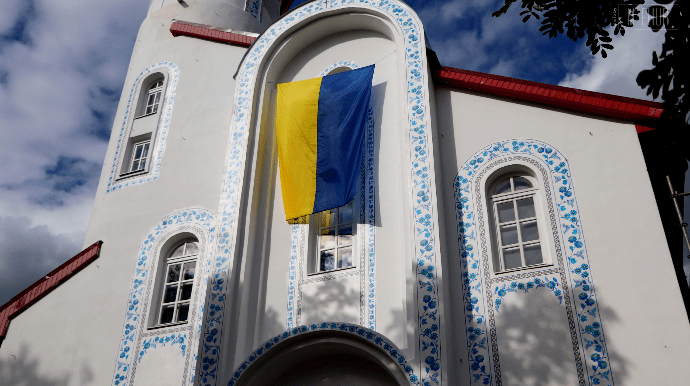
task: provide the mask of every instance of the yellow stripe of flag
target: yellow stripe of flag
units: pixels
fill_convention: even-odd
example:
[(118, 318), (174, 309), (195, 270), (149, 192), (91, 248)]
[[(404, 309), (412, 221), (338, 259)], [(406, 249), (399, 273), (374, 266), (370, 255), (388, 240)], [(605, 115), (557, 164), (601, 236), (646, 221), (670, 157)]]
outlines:
[[(318, 107), (322, 77), (300, 81), (278, 84), (278, 94), (277, 98), (278, 110), (282, 113), (277, 116), (277, 138), (280, 163), (281, 185), (286, 215), (288, 219), (294, 218), (313, 211), (316, 187), (317, 133)], [(290, 159), (290, 162), (283, 162), (284, 159)]]

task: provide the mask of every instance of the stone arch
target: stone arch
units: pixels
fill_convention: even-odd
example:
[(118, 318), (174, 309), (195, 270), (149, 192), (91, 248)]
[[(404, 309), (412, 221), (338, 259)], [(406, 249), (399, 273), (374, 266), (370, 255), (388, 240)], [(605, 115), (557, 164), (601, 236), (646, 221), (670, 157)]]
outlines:
[[(227, 386), (242, 386), (270, 384), (298, 384), (302, 381), (311, 385), (316, 384), (321, 376), (327, 374), (331, 383), (334, 377), (350, 384), (362, 384), (362, 380), (369, 379), (380, 384), (395, 385), (418, 384), (419, 378), (396, 347), (380, 334), (361, 326), (341, 323), (323, 323), (296, 327), (267, 341), (246, 358), (235, 371)], [(328, 369), (322, 364), (322, 360), (341, 360), (340, 365), (329, 362)], [(357, 368), (366, 374), (349, 373)]]

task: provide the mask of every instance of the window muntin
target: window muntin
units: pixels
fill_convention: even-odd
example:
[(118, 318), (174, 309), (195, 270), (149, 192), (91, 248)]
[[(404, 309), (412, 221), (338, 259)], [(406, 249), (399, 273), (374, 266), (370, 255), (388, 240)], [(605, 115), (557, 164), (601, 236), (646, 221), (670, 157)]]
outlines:
[(329, 210), (316, 214), (318, 224), (317, 257), (316, 272), (325, 272), (354, 266), (353, 265), (354, 243), (354, 230), (356, 226), (354, 212), (354, 200), (346, 205), (335, 209)]
[(162, 284), (162, 291), (160, 311), (158, 315), (157, 325), (162, 325), (184, 323), (188, 320), (192, 297), (194, 280), (196, 272), (196, 262), (199, 252), (199, 248), (198, 243), (194, 240), (187, 240), (176, 247), (167, 259), (166, 264), (165, 277)]
[(150, 140), (134, 143), (132, 154), (132, 160), (131, 160), (129, 172), (134, 172), (141, 171), (145, 170), (150, 146)]
[(539, 224), (539, 212), (536, 206), (538, 199), (537, 195), (539, 191), (531, 179), (523, 175), (514, 175), (501, 180), (492, 191), (491, 201), (494, 217), (494, 238), (498, 255), (496, 271), (506, 271), (544, 264), (545, 260), (542, 249), (544, 242), (540, 239)]
[(153, 114), (157, 112), (163, 87), (163, 80), (158, 80), (149, 88), (147, 94), (146, 105), (144, 115)]

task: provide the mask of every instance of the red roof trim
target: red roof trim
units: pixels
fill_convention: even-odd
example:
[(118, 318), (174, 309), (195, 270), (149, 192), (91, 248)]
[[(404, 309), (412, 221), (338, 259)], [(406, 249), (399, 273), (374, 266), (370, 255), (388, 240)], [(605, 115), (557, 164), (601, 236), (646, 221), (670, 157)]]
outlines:
[(660, 103), (593, 92), (517, 79), (448, 67), (441, 67), (434, 78), (439, 81), (458, 88), (489, 95), (493, 95), (510, 99), (530, 102), (571, 111), (629, 121), (657, 121), (663, 111)]
[(181, 21), (174, 21), (169, 29), (173, 36), (187, 36), (236, 45), (240, 46), (249, 47), (257, 39), (251, 36), (229, 32), (221, 30), (215, 29), (209, 26), (205, 26)]
[(0, 342), (6, 335), (10, 320), (36, 302), (41, 298), (50, 292), (54, 288), (69, 279), (69, 277), (83, 268), (89, 263), (99, 257), (102, 241), (98, 241), (58, 267), (14, 297), (0, 308)]

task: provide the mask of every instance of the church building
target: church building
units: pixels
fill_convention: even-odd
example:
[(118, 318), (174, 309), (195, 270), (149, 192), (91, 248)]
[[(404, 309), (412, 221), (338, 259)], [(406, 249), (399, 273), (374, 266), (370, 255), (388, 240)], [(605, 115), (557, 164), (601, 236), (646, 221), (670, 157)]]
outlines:
[[(681, 191), (686, 161), (669, 147), (660, 104), (442, 66), (430, 45), (418, 15), (401, 0), (313, 0), (289, 10), (292, 0), (152, 0), (137, 37), (116, 114), (83, 251), (0, 308), (0, 361), (10, 365), (14, 356), (29, 355), (35, 374), (12, 374), (12, 365), (1, 367), (0, 377), (24, 386), (28, 379), (45, 379), (42, 385), (182, 386), (289, 385), (549, 386), (686, 385), (690, 382), (690, 297), (682, 270), (682, 237), (668, 184)], [(279, 85), (354, 71), (374, 67), (370, 101), (364, 115), (362, 155), (352, 167), (357, 171), (354, 198), (344, 205), (287, 222), (277, 140)]]

